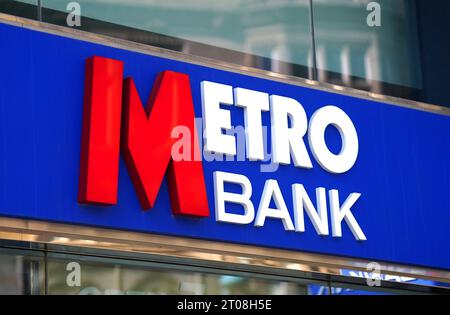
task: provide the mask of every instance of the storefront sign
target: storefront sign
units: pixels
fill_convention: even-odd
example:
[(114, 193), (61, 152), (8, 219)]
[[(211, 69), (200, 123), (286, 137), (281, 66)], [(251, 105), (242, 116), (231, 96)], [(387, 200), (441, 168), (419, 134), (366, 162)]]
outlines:
[[(129, 77), (123, 82), (123, 65), (120, 61), (99, 57), (88, 58), (86, 67), (85, 92), (79, 197), (81, 203), (117, 205), (117, 196), (120, 140), (122, 131), (122, 151), (143, 209), (153, 208), (164, 175), (167, 171), (172, 210), (174, 214), (202, 217), (210, 215), (203, 172), (201, 152), (198, 144), (193, 103), (188, 75), (170, 71), (163, 72), (158, 75), (146, 109), (142, 105), (133, 80)], [(312, 170), (313, 166), (303, 139), (308, 129), (306, 113), (301, 104), (295, 99), (238, 87), (234, 89), (235, 102), (233, 102), (233, 86), (206, 81), (201, 81), (202, 114), (205, 124), (205, 151), (212, 153), (226, 154), (232, 157), (237, 156), (236, 135), (224, 134), (222, 130), (231, 130), (230, 110), (220, 109), (221, 104), (233, 105), (244, 108), (246, 160), (261, 163), (265, 158), (262, 112), (270, 109), (273, 163), (287, 165), (291, 164), (291, 154), (296, 167)], [(319, 235), (328, 235), (327, 204), (325, 187), (316, 188), (318, 212), (302, 184), (292, 184), (294, 221), (291, 217), (276, 179), (266, 180), (255, 220), (255, 208), (252, 202), (252, 184), (246, 175), (218, 171), (213, 172), (214, 190), (214, 202), (217, 221), (239, 224), (249, 224), (253, 222), (256, 227), (263, 227), (267, 217), (281, 220), (286, 231), (305, 232), (305, 227), (303, 210), (307, 213)], [(352, 121), (342, 110), (335, 106), (326, 106), (315, 111), (310, 121), (308, 133), (309, 144), (316, 160), (326, 171), (337, 174), (346, 173), (354, 164), (358, 154), (358, 137)], [(329, 196), (333, 237), (342, 237), (341, 222), (345, 220), (357, 240), (367, 240), (349, 208), (361, 197), (359, 193), (350, 194), (343, 206), (339, 206), (339, 192), (331, 189)], [(338, 155), (330, 152), (325, 142), (325, 129), (329, 126), (335, 126), (339, 131), (343, 145)], [(242, 205), (244, 214), (228, 213), (226, 207), (227, 202)], [(224, 183), (232, 183), (242, 187), (242, 191), (236, 194), (224, 191)], [(173, 134), (175, 130), (184, 128), (185, 133), (179, 138)], [(272, 200), (277, 204), (275, 208), (269, 207)]]
[(450, 117), (318, 89), (289, 84), (171, 59), (149, 55), (7, 25), (0, 24), (0, 55), (2, 62), (0, 85), (0, 215), (162, 234), (385, 261), (450, 269), (450, 253), (447, 249), (450, 221)]

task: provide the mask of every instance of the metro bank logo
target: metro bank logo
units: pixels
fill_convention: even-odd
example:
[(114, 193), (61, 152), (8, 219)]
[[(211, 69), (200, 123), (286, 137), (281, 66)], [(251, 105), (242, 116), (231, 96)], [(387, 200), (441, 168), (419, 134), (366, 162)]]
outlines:
[[(132, 78), (123, 79), (123, 62), (101, 57), (92, 57), (87, 60), (85, 87), (79, 187), (78, 201), (82, 203), (113, 205), (117, 203), (119, 156), (121, 151), (143, 209), (152, 208), (165, 175), (167, 175), (172, 213), (197, 217), (210, 217), (200, 147), (197, 134), (193, 101), (189, 76), (178, 72), (164, 71), (158, 75), (146, 106), (143, 106)], [(245, 121), (245, 136), (246, 158), (250, 161), (263, 161), (265, 157), (261, 113), (270, 111), (272, 155), (273, 162), (278, 165), (287, 165), (292, 163), (299, 168), (312, 169), (313, 165), (304, 140), (307, 136), (312, 155), (321, 167), (329, 173), (339, 174), (347, 172), (356, 162), (359, 148), (357, 132), (351, 120), (344, 111), (335, 106), (325, 106), (316, 110), (309, 121), (301, 104), (295, 99), (242, 88), (202, 80), (201, 85), (203, 119), (205, 127), (205, 151), (232, 156), (237, 154), (236, 137), (223, 132), (231, 129), (230, 112), (221, 107), (228, 105), (234, 105), (243, 109)], [(318, 235), (329, 235), (328, 213), (329, 211), (333, 237), (342, 237), (341, 223), (345, 221), (357, 240), (367, 240), (351, 210), (361, 194), (352, 192), (341, 205), (338, 190), (334, 189), (328, 191), (323, 187), (316, 187), (316, 207), (312, 202), (304, 186), (297, 183), (292, 184), (293, 215), (292, 219), (279, 185), (275, 179), (266, 180), (257, 212), (252, 201), (252, 182), (247, 176), (216, 170), (214, 174), (214, 204), (216, 221), (244, 225), (254, 222), (255, 227), (263, 227), (267, 218), (281, 220), (286, 231), (305, 232), (305, 212), (311, 221)], [(184, 159), (173, 159), (172, 149), (178, 140), (172, 132), (181, 126), (190, 133), (189, 142), (183, 149)], [(342, 142), (340, 153), (333, 153), (327, 147), (324, 130), (332, 124), (339, 132)], [(240, 205), (244, 213), (230, 213), (226, 207), (228, 203)], [(225, 184), (237, 184), (243, 189), (238, 193), (225, 191)]]
[[(119, 152), (121, 150), (141, 204), (145, 210), (153, 206), (166, 171), (167, 171), (172, 211), (177, 214), (205, 217), (209, 214), (202, 163), (194, 159), (178, 161), (171, 160), (171, 148), (177, 139), (171, 138), (171, 131), (177, 126), (184, 126), (190, 129), (192, 135), (196, 135), (193, 105), (188, 75), (167, 71), (160, 74), (155, 83), (145, 109), (142, 104), (132, 78), (123, 79), (123, 62), (116, 60), (98, 57), (87, 59), (86, 72), (79, 189), (79, 203), (117, 204)], [(199, 150), (197, 137), (191, 137), (192, 154)]]

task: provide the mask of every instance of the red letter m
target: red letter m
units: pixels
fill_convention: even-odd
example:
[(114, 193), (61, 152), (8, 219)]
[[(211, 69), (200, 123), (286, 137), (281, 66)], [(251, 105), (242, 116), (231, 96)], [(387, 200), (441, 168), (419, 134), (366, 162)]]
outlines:
[[(79, 187), (79, 202), (111, 205), (117, 203), (119, 153), (121, 149), (141, 204), (144, 209), (153, 207), (164, 176), (167, 172), (172, 211), (177, 214), (208, 217), (209, 213), (202, 164), (201, 160), (195, 160), (193, 156), (200, 156), (194, 117), (194, 112), (189, 77), (185, 74), (169, 71), (161, 72), (157, 78), (145, 109), (142, 104), (132, 78), (123, 79), (123, 63), (116, 60), (92, 56), (86, 63), (86, 73)], [(190, 160), (173, 160), (171, 155), (172, 145), (178, 140), (172, 137), (173, 127), (186, 126), (190, 132)]]

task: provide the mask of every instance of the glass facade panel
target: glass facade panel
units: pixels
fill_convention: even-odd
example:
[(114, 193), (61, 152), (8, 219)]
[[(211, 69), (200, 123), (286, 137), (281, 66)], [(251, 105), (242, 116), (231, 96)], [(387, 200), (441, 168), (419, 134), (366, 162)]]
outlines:
[(134, 261), (106, 259), (78, 256), (56, 255), (50, 255), (48, 261), (48, 294), (57, 294), (104, 295), (140, 294), (144, 295), (153, 294), (193, 294), (197, 295), (220, 294), (245, 295), (302, 294), (308, 294), (307, 281), (299, 283), (258, 278), (256, 274), (251, 276), (244, 276), (233, 274), (207, 272), (181, 266), (176, 267), (171, 265), (146, 263)]
[(16, 0), (17, 2), (21, 2), (34, 5), (37, 5), (37, 1), (39, 0)]
[[(240, 0), (223, 1), (217, 0), (168, 0), (164, 1), (142, 0), (121, 1), (113, 0), (79, 0), (82, 16), (88, 18), (128, 27), (130, 32), (140, 30), (170, 37), (153, 38), (157, 46), (163, 46), (190, 54), (204, 56), (216, 59), (230, 61), (242, 65), (253, 66), (267, 70), (305, 76), (307, 72), (298, 72), (293, 65), (304, 67), (311, 67), (311, 42), (308, 0), (286, 0), (282, 1)], [(43, 19), (51, 22), (58, 19), (58, 12), (66, 12), (66, 2), (58, 0), (43, 0), (43, 8), (50, 9), (43, 13)]]
[[(418, 89), (422, 88), (419, 45), (414, 1), (406, 0), (385, 0), (377, 1), (380, 6), (380, 11), (368, 10), (367, 4), (372, 1), (336, 0), (314, 0), (314, 15), (315, 37), (319, 80), (342, 85), (347, 85), (380, 93), (384, 92), (382, 83)], [(379, 15), (380, 26), (374, 25), (377, 11)]]
[[(19, 295), (36, 295), (40, 294), (61, 295), (157, 295), (165, 294), (178, 295), (350, 295), (432, 294), (448, 293), (443, 284), (418, 279), (414, 283), (385, 282), (380, 287), (371, 287), (358, 277), (346, 277), (329, 275), (327, 281), (323, 275), (309, 273), (282, 275), (277, 269), (261, 271), (254, 270), (252, 265), (238, 271), (232, 265), (220, 267), (203, 267), (181, 258), (175, 263), (169, 258), (160, 257), (156, 262), (145, 255), (111, 251), (89, 249), (67, 246), (48, 246), (44, 244), (15, 242), (0, 240), (0, 294)], [(16, 248), (2, 247), (9, 244)]]
[(8, 0), (0, 0), (0, 12), (9, 14), (11, 15), (23, 17), (35, 20), (39, 19), (37, 6), (38, 4), (38, 0), (22, 0), (18, 1)]
[(43, 257), (35, 256), (31, 253), (23, 251), (8, 250), (0, 248), (0, 295), (17, 295), (44, 294), (44, 261)]
[[(445, 87), (450, 66), (447, 56), (450, 52), (450, 45), (444, 39), (450, 28), (447, 20), (450, 13), (450, 2), (438, 0), (378, 0), (379, 11), (368, 5), (372, 0), (236, 0), (229, 1), (209, 0), (169, 0), (165, 1), (145, 0), (122, 1), (116, 0), (80, 0), (81, 25), (68, 25), (68, 18), (74, 7), (66, 6), (72, 1), (54, 0), (42, 0), (38, 8), (36, 0), (15, 1), (11, 0), (1, 0), (0, 12), (21, 16), (63, 26), (123, 39), (203, 57), (213, 60), (285, 74), (392, 96), (444, 106), (450, 106), (450, 95)], [(380, 25), (371, 26), (377, 18), (372, 15), (378, 12)]]

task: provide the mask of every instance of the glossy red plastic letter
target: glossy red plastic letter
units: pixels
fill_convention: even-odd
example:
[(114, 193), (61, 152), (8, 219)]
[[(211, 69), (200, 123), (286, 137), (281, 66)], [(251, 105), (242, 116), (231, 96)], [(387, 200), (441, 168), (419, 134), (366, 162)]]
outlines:
[[(147, 209), (153, 207), (164, 176), (167, 171), (172, 210), (177, 214), (197, 216), (208, 216), (209, 214), (202, 164), (201, 160), (195, 160), (193, 156), (198, 156), (199, 147), (195, 125), (195, 118), (189, 79), (187, 75), (175, 72), (165, 71), (158, 76), (145, 109), (142, 104), (132, 79), (128, 77), (124, 83), (124, 105), (122, 140), (122, 149), (125, 160), (143, 208)], [(171, 156), (172, 145), (178, 140), (171, 137), (173, 128), (179, 126), (187, 127), (190, 132), (191, 159), (186, 160), (174, 161)]]
[(116, 204), (117, 200), (119, 154), (120, 146), (120, 135), (123, 73), (123, 63), (116, 60), (99, 57), (92, 57), (87, 60), (86, 65), (82, 136), (80, 168), (79, 189), (78, 199), (80, 203)]

